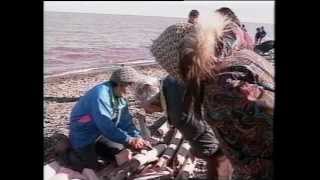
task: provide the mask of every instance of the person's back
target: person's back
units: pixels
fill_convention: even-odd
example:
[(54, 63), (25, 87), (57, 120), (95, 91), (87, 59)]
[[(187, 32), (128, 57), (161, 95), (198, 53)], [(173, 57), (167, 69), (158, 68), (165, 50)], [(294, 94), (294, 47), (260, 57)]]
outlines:
[[(217, 75), (213, 81), (205, 85), (204, 107), (205, 118), (215, 130), (221, 144), (220, 148), (224, 149), (228, 157), (236, 168), (235, 176), (242, 176), (245, 174), (254, 178), (265, 176), (271, 180), (272, 162), (273, 136), (272, 132), (273, 120), (273, 109), (274, 93), (272, 89), (274, 84), (273, 80), (274, 70), (271, 63), (249, 50), (242, 50), (223, 60)], [(246, 75), (236, 77), (239, 72)], [(236, 81), (242, 81), (240, 84)], [(255, 169), (259, 167), (262, 169)]]
[[(82, 147), (91, 143), (95, 141), (95, 140), (100, 134), (96, 126), (93, 118), (91, 114), (95, 111), (92, 105), (99, 97), (102, 93), (107, 92), (111, 92), (112, 90), (110, 83), (103, 83), (94, 87), (90, 90), (83, 96), (79, 100), (73, 108), (71, 112), (70, 119), (70, 139), (72, 144), (75, 149)], [(110, 101), (110, 97), (107, 95), (108, 100)]]

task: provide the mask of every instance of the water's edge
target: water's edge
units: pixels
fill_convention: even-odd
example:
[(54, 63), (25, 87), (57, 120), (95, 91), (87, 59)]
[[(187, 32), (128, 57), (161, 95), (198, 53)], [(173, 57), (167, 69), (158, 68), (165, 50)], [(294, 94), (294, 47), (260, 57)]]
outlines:
[[(103, 73), (110, 73), (121, 66), (121, 64), (115, 65), (117, 64), (106, 67), (85, 69), (83, 70), (81, 70), (71, 71), (58, 74), (46, 75), (44, 75), (44, 82), (48, 82), (57, 80), (58, 79), (64, 79), (81, 76), (85, 76), (98, 74)], [(158, 66), (160, 65), (156, 62), (145, 62), (141, 63), (125, 64), (128, 65), (132, 67), (138, 68), (149, 67)]]

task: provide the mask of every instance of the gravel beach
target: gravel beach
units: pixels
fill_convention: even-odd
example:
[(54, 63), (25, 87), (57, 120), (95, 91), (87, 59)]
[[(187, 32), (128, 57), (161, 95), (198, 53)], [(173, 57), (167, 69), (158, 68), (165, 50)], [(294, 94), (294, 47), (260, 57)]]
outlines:
[[(78, 99), (87, 91), (96, 85), (108, 80), (111, 74), (111, 71), (99, 72), (92, 72), (80, 74), (71, 74), (62, 76), (47, 78), (44, 81), (44, 130), (44, 138), (50, 137), (52, 135), (56, 132), (61, 133), (68, 135), (69, 131), (68, 127), (69, 123), (69, 116), (72, 108)], [(132, 114), (135, 122), (135, 115), (137, 112), (146, 115), (146, 119), (147, 125), (151, 125), (155, 121), (162, 117), (164, 113), (155, 113), (151, 115), (145, 114), (143, 109), (139, 107), (132, 95), (129, 95), (128, 102), (129, 100), (129, 110)], [(159, 78), (164, 77), (168, 74), (158, 65), (157, 64), (153, 65), (144, 65), (134, 66), (138, 71), (148, 76), (153, 76)], [(196, 159), (196, 166), (194, 172), (195, 176), (199, 178), (205, 178), (206, 171), (206, 166), (204, 161), (200, 159)], [(44, 152), (48, 148), (45, 143)], [(266, 58), (273, 62), (273, 60), (269, 57)]]
[[(44, 137), (47, 137), (51, 135), (55, 132), (59, 132), (68, 135), (69, 131), (68, 126), (69, 115), (73, 106), (79, 98), (87, 91), (96, 85), (108, 80), (112, 72), (92, 72), (85, 74), (72, 74), (64, 76), (48, 78), (44, 80)], [(135, 68), (145, 75), (156, 77), (160, 78), (165, 76), (166, 72), (157, 65), (149, 65), (145, 66), (136, 66)], [(133, 96), (129, 96), (129, 108), (132, 114), (134, 114), (137, 112), (144, 114), (144, 110), (138, 107)], [(151, 122), (155, 120), (162, 115), (160, 113), (156, 113), (151, 115), (147, 115), (147, 121)]]
[[(67, 75), (65, 76), (49, 78), (45, 79), (44, 84), (44, 131), (43, 131), (45, 140), (56, 132), (61, 133), (68, 135), (69, 131), (68, 127), (69, 123), (69, 117), (71, 110), (73, 106), (80, 97), (88, 90), (94, 86), (98, 84), (108, 80), (112, 72), (91, 72), (93, 73)], [(146, 75), (160, 78), (165, 76), (168, 74), (158, 65), (143, 65), (134, 67), (142, 73)], [(195, 176), (200, 178), (205, 177), (206, 171), (205, 161), (200, 159), (196, 159), (196, 166), (194, 172)], [(144, 110), (139, 107), (138, 106), (133, 96), (129, 96), (129, 109), (133, 116), (138, 112), (144, 114)], [(163, 113), (155, 113), (151, 115), (146, 115), (147, 124), (152, 124), (156, 120), (163, 116)], [(45, 153), (47, 148), (45, 143)], [(45, 159), (46, 162), (46, 156)]]

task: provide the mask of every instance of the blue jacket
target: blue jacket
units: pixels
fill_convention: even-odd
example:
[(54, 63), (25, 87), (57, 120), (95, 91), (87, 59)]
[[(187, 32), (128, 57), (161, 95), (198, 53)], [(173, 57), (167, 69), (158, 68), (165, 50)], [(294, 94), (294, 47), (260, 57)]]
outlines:
[(110, 82), (106, 82), (96, 86), (90, 90), (83, 96), (79, 100), (72, 110), (70, 118), (70, 140), (73, 148), (78, 149), (95, 142), (95, 141), (101, 134), (112, 141), (123, 144), (127, 144), (130, 138), (135, 137), (140, 137), (140, 132), (137, 130), (132, 121), (132, 117), (129, 112), (128, 107), (128, 103), (122, 98), (118, 98), (114, 96), (113, 91), (113, 84)]

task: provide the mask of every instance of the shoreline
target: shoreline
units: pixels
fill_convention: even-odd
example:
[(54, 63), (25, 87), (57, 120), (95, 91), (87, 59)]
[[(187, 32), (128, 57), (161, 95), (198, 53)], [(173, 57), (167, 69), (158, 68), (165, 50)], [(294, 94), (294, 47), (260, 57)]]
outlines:
[[(89, 71), (85, 71), (81, 73), (74, 73), (66, 74), (59, 76), (52, 77), (48, 77), (44, 79), (44, 124), (44, 136), (50, 136), (56, 131), (62, 132), (64, 134), (68, 134), (69, 115), (72, 108), (78, 99), (86, 93), (90, 89), (98, 84), (102, 83), (108, 80), (112, 73), (112, 69), (108, 68), (101, 68), (101, 69)], [(131, 65), (138, 71), (147, 76), (151, 76), (157, 78), (161, 78), (166, 76), (167, 72), (157, 63), (142, 63), (140, 64), (135, 64)], [(145, 113), (141, 108), (137, 106), (135, 98), (133, 96), (129, 96), (130, 105), (129, 110), (130, 109), (132, 113), (138, 112)], [(148, 115), (149, 121), (155, 121), (158, 116)], [(270, 58), (264, 57), (268, 60)]]
[[(50, 83), (59, 81), (64, 80), (78, 78), (84, 78), (88, 76), (93, 76), (101, 74), (105, 74), (107, 75), (112, 74), (110, 73), (121, 65), (117, 64), (115, 65), (117, 66), (111, 65), (110, 67), (94, 68), (82, 70), (78, 70), (69, 72), (65, 72), (57, 74), (47, 75), (44, 76), (44, 83)], [(128, 65), (135, 68), (138, 70), (142, 70), (145, 68), (161, 68), (159, 64), (156, 62), (151, 62), (147, 63), (142, 63), (134, 64), (130, 64)]]

